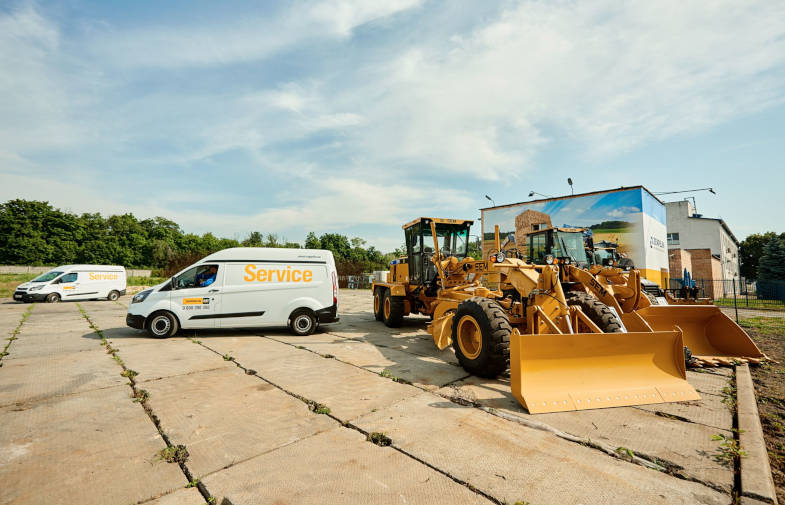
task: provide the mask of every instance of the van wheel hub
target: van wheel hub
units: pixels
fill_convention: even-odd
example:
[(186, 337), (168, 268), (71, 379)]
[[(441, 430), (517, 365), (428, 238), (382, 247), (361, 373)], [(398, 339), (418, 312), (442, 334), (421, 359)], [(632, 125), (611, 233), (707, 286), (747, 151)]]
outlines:
[(151, 326), (155, 334), (159, 335), (163, 335), (167, 334), (171, 326), (170, 322), (168, 318), (164, 316), (158, 316), (152, 321)]
[(298, 331), (305, 332), (309, 331), (312, 325), (311, 318), (306, 315), (300, 315), (295, 319), (294, 324)]

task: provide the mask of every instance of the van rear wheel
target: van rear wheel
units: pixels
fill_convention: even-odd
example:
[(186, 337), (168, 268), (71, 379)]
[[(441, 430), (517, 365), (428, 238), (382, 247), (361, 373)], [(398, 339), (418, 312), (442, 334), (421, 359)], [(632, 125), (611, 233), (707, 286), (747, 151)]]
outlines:
[(51, 293), (46, 297), (45, 301), (48, 303), (56, 303), (60, 302), (60, 295), (56, 293)]
[(113, 290), (108, 294), (107, 299), (110, 301), (114, 301), (118, 300), (119, 296), (120, 296), (118, 291)]
[(179, 325), (177, 320), (174, 315), (168, 312), (158, 312), (150, 318), (147, 324), (147, 330), (150, 335), (156, 338), (164, 338), (175, 335), (179, 329)]
[(312, 311), (308, 309), (298, 309), (290, 315), (289, 323), (290, 329), (295, 335), (302, 336), (306, 336), (312, 334), (315, 330), (317, 325), (317, 321)]

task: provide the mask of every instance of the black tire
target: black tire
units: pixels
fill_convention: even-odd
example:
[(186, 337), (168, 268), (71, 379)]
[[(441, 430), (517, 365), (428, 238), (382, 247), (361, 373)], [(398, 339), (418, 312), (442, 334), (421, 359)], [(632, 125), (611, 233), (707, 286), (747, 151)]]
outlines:
[(161, 311), (155, 313), (149, 317), (146, 326), (147, 331), (149, 335), (155, 338), (166, 338), (175, 335), (179, 329), (179, 323), (176, 317), (172, 313), (165, 311)]
[(57, 293), (50, 293), (50, 294), (46, 296), (45, 301), (48, 303), (57, 303), (61, 301), (61, 296)]
[(585, 315), (601, 329), (605, 333), (613, 333), (622, 332), (622, 325), (618, 318), (609, 308), (609, 307), (590, 294), (583, 292), (576, 292), (575, 291), (565, 293), (565, 297), (568, 305), (580, 307)]
[(303, 308), (295, 310), (290, 316), (289, 321), (289, 328), (295, 335), (302, 336), (306, 336), (312, 334), (316, 329), (318, 322), (313, 312), (310, 309)]
[(119, 297), (120, 295), (118, 291), (114, 290), (112, 291), (110, 291), (107, 297), (107, 300), (112, 301), (116, 301)]
[(381, 287), (376, 287), (374, 291), (373, 298), (373, 302), (374, 314), (376, 321), (380, 321), (380, 322), (384, 320), (383, 309), (383, 302), (384, 294), (388, 289)]
[(399, 327), (402, 323), (404, 312), (404, 297), (392, 296), (389, 289), (385, 289), (383, 300), (383, 319), (386, 326), (391, 327)]
[[(479, 377), (494, 378), (504, 372), (509, 366), (509, 354), (510, 336), (512, 329), (508, 318), (503, 309), (493, 300), (481, 297), (472, 297), (460, 303), (457, 308), (453, 317), (452, 330), (452, 344), (457, 358), (462, 367), (468, 372)], [(480, 336), (479, 345), (468, 345), (465, 331), (472, 333), (476, 331), (475, 325), (479, 328)]]
[(647, 297), (651, 304), (652, 305), (659, 305), (659, 301), (657, 300), (655, 296), (654, 296), (650, 293), (646, 291), (643, 291), (643, 294)]

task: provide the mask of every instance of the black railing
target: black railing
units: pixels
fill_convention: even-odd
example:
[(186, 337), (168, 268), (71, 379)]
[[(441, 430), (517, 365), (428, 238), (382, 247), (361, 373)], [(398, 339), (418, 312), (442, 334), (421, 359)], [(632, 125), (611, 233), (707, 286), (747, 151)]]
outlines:
[[(764, 310), (785, 310), (785, 281), (752, 281), (744, 279), (718, 280), (693, 279), (694, 286), (697, 290), (697, 297), (711, 299), (715, 305), (723, 307), (759, 309)], [(671, 295), (678, 298), (685, 296), (683, 280), (671, 278), (667, 289)], [(695, 297), (694, 294), (687, 293), (687, 297)]]

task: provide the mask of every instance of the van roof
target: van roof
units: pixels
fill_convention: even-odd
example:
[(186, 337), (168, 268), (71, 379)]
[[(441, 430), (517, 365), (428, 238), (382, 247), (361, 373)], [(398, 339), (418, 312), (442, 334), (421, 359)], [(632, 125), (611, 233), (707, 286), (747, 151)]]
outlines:
[(250, 262), (259, 261), (265, 261), (267, 262), (276, 260), (287, 261), (298, 261), (302, 262), (313, 261), (324, 261), (334, 263), (332, 252), (328, 250), (320, 249), (276, 248), (248, 247), (236, 247), (222, 250), (209, 255), (198, 262), (201, 263), (212, 261), (246, 261)]
[(125, 271), (125, 268), (123, 266), (115, 265), (106, 265), (84, 264), (75, 264), (73, 265), (63, 265), (51, 268), (50, 271), (59, 270), (98, 270), (121, 271)]

